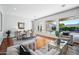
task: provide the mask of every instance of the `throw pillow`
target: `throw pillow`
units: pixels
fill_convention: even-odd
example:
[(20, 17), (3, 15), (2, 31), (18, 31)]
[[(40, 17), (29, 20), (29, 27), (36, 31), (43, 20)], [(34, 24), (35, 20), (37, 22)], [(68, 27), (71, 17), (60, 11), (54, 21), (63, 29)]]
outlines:
[(31, 55), (30, 51), (22, 45), (20, 45), (20, 55)]

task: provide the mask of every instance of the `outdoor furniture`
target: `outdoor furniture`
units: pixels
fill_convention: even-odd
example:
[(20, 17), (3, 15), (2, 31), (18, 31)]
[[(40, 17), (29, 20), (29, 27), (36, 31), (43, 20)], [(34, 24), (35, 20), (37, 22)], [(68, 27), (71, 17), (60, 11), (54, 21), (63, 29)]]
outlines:
[[(65, 34), (65, 31), (61, 33), (59, 37), (61, 40), (69, 41), (68, 42), (69, 45), (73, 45), (73, 35), (69, 35), (71, 34), (67, 32)], [(64, 34), (63, 35), (63, 33), (64, 33)]]

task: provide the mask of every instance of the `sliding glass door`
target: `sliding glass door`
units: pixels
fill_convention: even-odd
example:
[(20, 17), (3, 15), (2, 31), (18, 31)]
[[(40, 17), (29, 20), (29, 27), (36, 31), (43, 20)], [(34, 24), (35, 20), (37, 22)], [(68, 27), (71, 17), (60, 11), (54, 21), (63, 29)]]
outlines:
[(77, 16), (72, 17), (64, 18), (60, 19), (59, 26), (60, 31), (65, 31), (78, 32), (79, 34), (79, 17)]

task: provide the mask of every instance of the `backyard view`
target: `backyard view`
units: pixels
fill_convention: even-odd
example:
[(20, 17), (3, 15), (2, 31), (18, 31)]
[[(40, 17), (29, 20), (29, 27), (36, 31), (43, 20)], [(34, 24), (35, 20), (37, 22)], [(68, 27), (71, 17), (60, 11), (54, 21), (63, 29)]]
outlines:
[(76, 20), (70, 20), (60, 21), (59, 28), (60, 26), (60, 31), (68, 31), (79, 32), (79, 19), (74, 19)]

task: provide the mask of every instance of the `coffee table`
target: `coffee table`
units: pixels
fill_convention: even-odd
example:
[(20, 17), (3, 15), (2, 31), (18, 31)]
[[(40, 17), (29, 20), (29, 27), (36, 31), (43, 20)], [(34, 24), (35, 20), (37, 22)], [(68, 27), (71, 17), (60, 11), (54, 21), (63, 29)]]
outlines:
[(63, 41), (59, 44), (61, 45), (57, 45), (55, 41), (52, 41), (48, 43), (48, 44), (43, 47), (39, 49), (35, 49), (34, 52), (31, 48), (30, 50), (32, 54), (39, 55), (61, 55), (66, 54), (67, 50), (67, 41), (61, 40)]
[(30, 50), (32, 54), (39, 55), (59, 55), (60, 54), (60, 50), (56, 48), (53, 47), (55, 46), (53, 46), (48, 43), (48, 44), (41, 48), (37, 49), (36, 49), (33, 51), (32, 49)]
[(45, 47), (35, 50), (37, 51), (34, 52), (38, 55), (59, 55), (60, 53), (60, 51), (56, 49), (54, 49), (54, 48), (50, 46), (50, 50), (48, 45), (47, 44)]
[(56, 49), (60, 51), (60, 54), (66, 54), (68, 47), (67, 45), (67, 41), (61, 40), (60, 45), (57, 45), (56, 40), (55, 42), (53, 41), (49, 42), (48, 45), (48, 46), (52, 46), (55, 50)]

